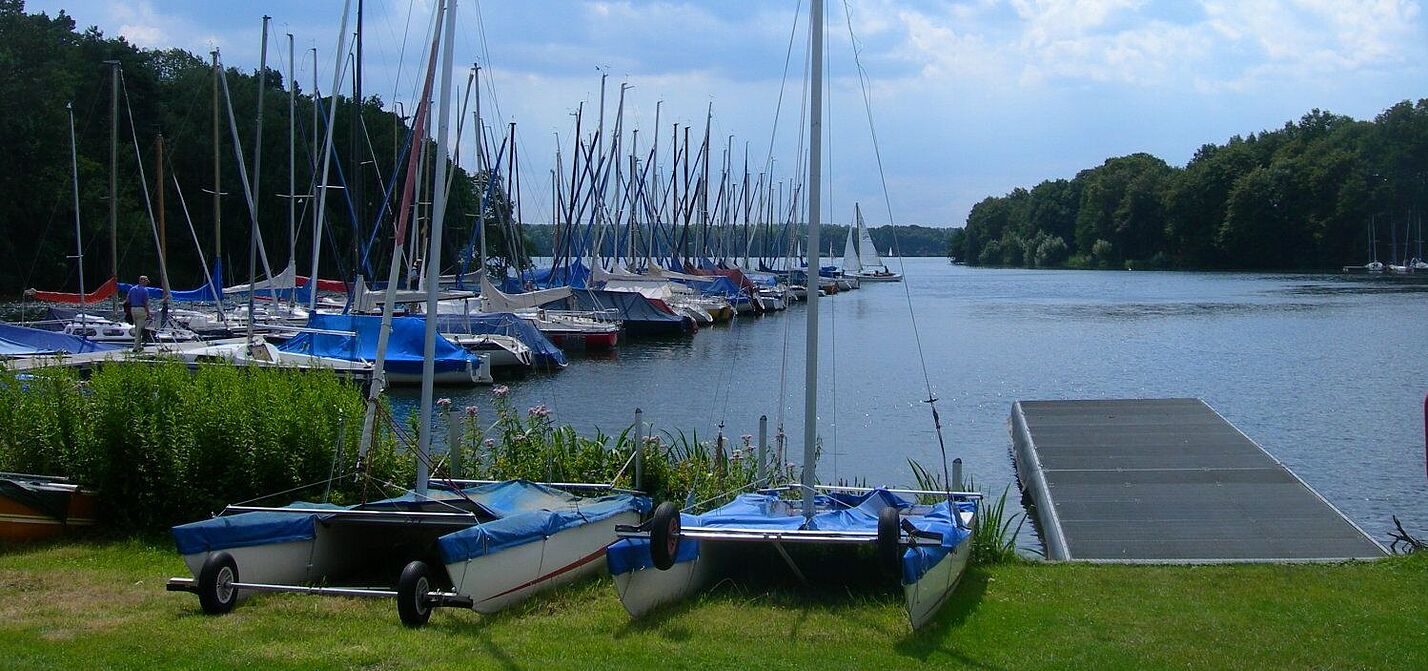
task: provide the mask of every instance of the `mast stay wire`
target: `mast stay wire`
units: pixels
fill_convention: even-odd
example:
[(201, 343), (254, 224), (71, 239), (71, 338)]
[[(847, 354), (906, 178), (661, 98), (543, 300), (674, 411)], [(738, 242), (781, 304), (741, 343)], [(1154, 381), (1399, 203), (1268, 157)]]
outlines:
[[(951, 490), (961, 486), (950, 481), (946, 448), (939, 414), (936, 406), (937, 398), (932, 388), (909, 285), (904, 257), (898, 256), (899, 265), (903, 275), (903, 286), (911, 327), (913, 333), (927, 396), (924, 401), (930, 408), (942, 461), (944, 486), (947, 492), (948, 504), (952, 508)], [(897, 246), (895, 222), (882, 158), (873, 117), (867, 73), (861, 62), (861, 50), (853, 28), (848, 0), (842, 0), (844, 12), (871, 138), (888, 217), (889, 229), (892, 233), (894, 245)], [(954, 519), (960, 519), (954, 514)]]

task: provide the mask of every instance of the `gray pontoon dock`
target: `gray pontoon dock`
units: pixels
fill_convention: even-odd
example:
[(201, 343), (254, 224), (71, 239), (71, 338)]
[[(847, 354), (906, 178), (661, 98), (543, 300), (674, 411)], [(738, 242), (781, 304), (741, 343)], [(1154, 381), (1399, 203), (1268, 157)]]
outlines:
[(1178, 563), (1317, 561), (1380, 558), (1388, 552), (1287, 468), (1198, 398), (1125, 400), (1018, 401), (1014, 403), (1010, 422), (1019, 480), (1032, 501), (1049, 560)]

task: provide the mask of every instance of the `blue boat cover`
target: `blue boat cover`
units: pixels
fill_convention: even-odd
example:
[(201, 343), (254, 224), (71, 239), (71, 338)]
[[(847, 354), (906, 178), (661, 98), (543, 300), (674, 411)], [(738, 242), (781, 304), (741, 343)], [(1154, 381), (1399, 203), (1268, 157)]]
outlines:
[[(375, 361), (381, 320), (379, 316), (314, 314), (309, 317), (308, 328), (355, 332), (357, 336), (335, 335), (303, 332), (298, 334), (279, 346), (280, 351), (358, 361)], [(421, 375), (422, 369), (425, 329), (425, 320), (420, 317), (400, 317), (393, 319), (386, 357), (385, 370), (390, 373)], [(479, 364), (477, 357), (437, 334), (436, 347), (436, 369), (438, 373), (463, 369), (469, 360), (474, 366)]]
[[(880, 509), (890, 506), (903, 510), (911, 508), (913, 503), (882, 488), (864, 494), (832, 493), (816, 497), (816, 507), (826, 512), (816, 513), (808, 525), (797, 507), (772, 494), (742, 493), (729, 504), (701, 515), (681, 514), (681, 526), (688, 527), (794, 530), (853, 531), (876, 532)], [(970, 531), (956, 528), (944, 500), (925, 514), (906, 516), (917, 528), (942, 534), (942, 544), (938, 546), (920, 546), (908, 550), (903, 556), (903, 582), (909, 584), (916, 581), (970, 535)], [(653, 566), (647, 538), (618, 540), (607, 549), (607, 566), (613, 576)], [(699, 553), (699, 540), (685, 538), (680, 540), (675, 559), (676, 563), (693, 560)], [(975, 511), (975, 502), (958, 502), (959, 510)]]
[[(170, 290), (170, 298), (175, 302), (220, 302), (223, 294), (221, 262), (215, 262), (214, 270), (211, 276), (213, 283), (217, 285), (215, 292), (213, 287), (208, 284), (206, 279), (204, 284), (197, 288), (189, 290)], [(150, 285), (146, 290), (152, 300), (160, 300), (163, 296), (163, 288)], [(118, 283), (118, 290), (121, 297), (127, 296), (134, 284)]]
[(648, 497), (626, 494), (617, 494), (595, 498), (579, 497), (560, 490), (525, 481), (507, 481), (499, 484), (478, 500), (503, 516), (499, 519), (467, 528), (441, 537), (437, 542), (444, 561), (450, 564), (498, 552), (502, 550), (545, 539), (567, 529), (605, 520), (626, 511), (647, 512), (651, 506)]
[(21, 347), (26, 347), (45, 352), (74, 354), (117, 350), (123, 346), (102, 343), (53, 331), (0, 323), (0, 338)]
[[(908, 549), (904, 554), (902, 560), (902, 584), (912, 584), (916, 582), (956, 548), (961, 542), (968, 542), (972, 530), (958, 527), (951, 517), (947, 500), (937, 504), (925, 515), (907, 516), (907, 520), (920, 530), (934, 532), (941, 535), (942, 541), (940, 545), (920, 545)], [(976, 512), (976, 502), (958, 500), (956, 504), (959, 511), (968, 512)]]
[[(235, 515), (218, 517), (173, 527), (172, 533), (180, 554), (186, 555), (234, 548), (308, 540), (314, 539), (316, 522), (324, 515), (313, 513), (250, 512)], [(340, 511), (347, 508), (331, 504), (303, 502), (299, 501), (286, 506), (290, 508), (319, 508)]]
[(478, 313), (470, 315), (444, 314), (438, 316), (438, 329), (444, 333), (458, 333), (502, 335), (516, 338), (531, 349), (534, 358), (533, 365), (542, 368), (558, 368), (566, 366), (568, 362), (563, 352), (530, 322), (511, 313)]
[(54, 354), (54, 350), (43, 349), (0, 338), (0, 357), (27, 356), (49, 354)]

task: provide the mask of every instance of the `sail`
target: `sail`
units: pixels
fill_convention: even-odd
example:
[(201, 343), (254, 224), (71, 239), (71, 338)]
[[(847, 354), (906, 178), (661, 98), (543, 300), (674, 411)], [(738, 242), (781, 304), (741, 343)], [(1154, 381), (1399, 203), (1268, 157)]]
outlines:
[(295, 264), (290, 264), (286, 269), (269, 279), (251, 284), (238, 285), (230, 287), (224, 287), (224, 295), (230, 295), (247, 294), (250, 290), (261, 291), (267, 289), (292, 289), (297, 287)]
[[(217, 286), (218, 292), (214, 291), (209, 284), (204, 284), (194, 289), (188, 290), (171, 290), (168, 295), (172, 301), (181, 303), (188, 302), (216, 302), (221, 298), (222, 294), (221, 278), (222, 270), (220, 263), (215, 263), (213, 273), (209, 276)], [(149, 286), (146, 290), (152, 300), (160, 300), (164, 297), (162, 287)], [(121, 295), (127, 296), (133, 285), (121, 283), (118, 286)]]
[(49, 302), (72, 304), (83, 304), (104, 302), (117, 292), (117, 282), (115, 278), (111, 277), (93, 292), (86, 294), (40, 291), (33, 291), (32, 294), (35, 300)]
[(538, 291), (514, 294), (507, 294), (500, 291), (493, 286), (488, 278), (483, 275), (481, 279), (481, 294), (483, 302), (483, 312), (511, 312), (523, 309), (535, 308), (547, 303), (563, 299), (570, 296), (572, 291), (570, 286), (559, 287)]
[(857, 224), (859, 240), (858, 245), (861, 252), (861, 258), (864, 266), (869, 268), (882, 267), (886, 265), (880, 257), (876, 248), (864, 223), (860, 211), (857, 214)]
[(855, 243), (853, 227), (850, 226), (845, 246), (842, 263), (842, 271), (846, 274), (854, 274), (859, 272), (863, 269), (858, 256), (858, 251)]

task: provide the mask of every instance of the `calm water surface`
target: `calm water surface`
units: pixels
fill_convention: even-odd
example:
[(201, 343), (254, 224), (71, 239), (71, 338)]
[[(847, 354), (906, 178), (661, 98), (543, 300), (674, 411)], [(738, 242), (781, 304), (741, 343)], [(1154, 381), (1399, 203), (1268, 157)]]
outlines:
[[(979, 487), (995, 495), (1014, 480), (1007, 423), (1012, 401), (1039, 399), (1201, 397), (1381, 541), (1397, 515), (1412, 529), (1428, 529), (1428, 481), (1425, 477), (1423, 400), (1428, 390), (1428, 282), (1308, 275), (1000, 270), (952, 266), (940, 259), (907, 259), (908, 284), (874, 284), (821, 301), (820, 431), (825, 444), (818, 477), (892, 485), (913, 484), (908, 459), (936, 467), (939, 451), (908, 307), (909, 294), (950, 457), (960, 456)], [(609, 357), (574, 357), (567, 370), (508, 381), (516, 406), (548, 405), (558, 420), (586, 432), (618, 433), (631, 423), (637, 406), (658, 430), (684, 430), (711, 439), (723, 423), (725, 435), (755, 434), (760, 414), (768, 415), (772, 432), (781, 415), (790, 440), (791, 461), (801, 461), (805, 315), (802, 303), (787, 312), (702, 330), (690, 339), (625, 342)], [(478, 405), (489, 418), (490, 389), (438, 390), (459, 405)], [(394, 402), (409, 413), (416, 405), (416, 392), (398, 389)]]

